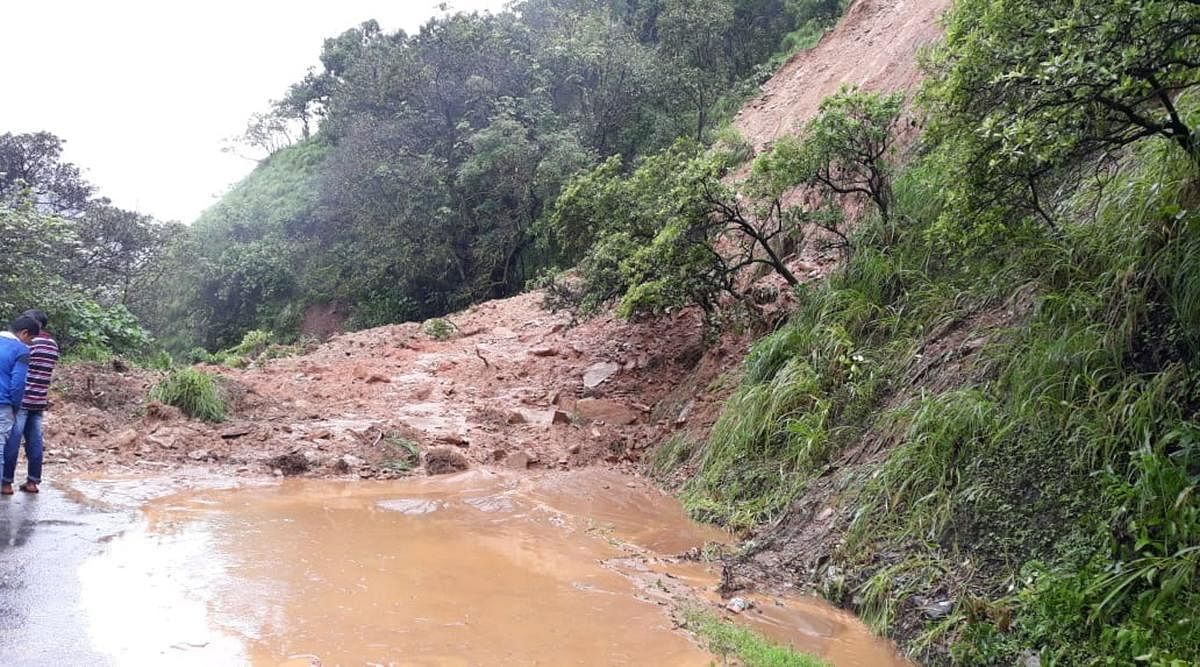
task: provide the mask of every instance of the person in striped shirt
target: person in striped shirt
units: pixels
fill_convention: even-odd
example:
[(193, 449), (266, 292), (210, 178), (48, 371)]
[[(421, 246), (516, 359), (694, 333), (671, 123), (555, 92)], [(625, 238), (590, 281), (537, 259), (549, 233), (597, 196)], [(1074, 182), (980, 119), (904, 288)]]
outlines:
[(29, 360), (24, 395), (11, 432), (5, 444), (2, 483), (4, 492), (11, 493), (21, 442), (24, 438), (27, 463), (27, 481), (18, 488), (27, 493), (38, 493), (42, 469), (44, 445), (42, 431), (43, 415), (48, 406), (48, 392), (53, 372), (60, 354), (57, 344), (47, 329), (48, 316), (40, 310), (29, 310), (22, 315), (36, 321), (40, 326), (40, 331), (29, 343)]

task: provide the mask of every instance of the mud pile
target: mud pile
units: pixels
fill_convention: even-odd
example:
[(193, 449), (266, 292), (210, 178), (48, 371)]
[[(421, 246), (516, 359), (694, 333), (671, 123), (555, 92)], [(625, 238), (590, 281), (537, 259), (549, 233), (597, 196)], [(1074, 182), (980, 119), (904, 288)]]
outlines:
[(679, 429), (706, 429), (724, 392), (708, 390), (718, 376), (739, 366), (747, 341), (735, 338), (705, 347), (698, 315), (689, 312), (654, 321), (630, 323), (604, 317), (570, 327), (569, 316), (543, 311), (539, 292), (481, 305), (449, 317), (455, 332), (446, 340), (435, 340), (413, 322), (337, 336), (308, 355), (273, 360), (251, 369), (205, 368), (221, 376), (230, 406), (230, 419), (212, 425), (184, 418), (176, 409), (146, 401), (146, 391), (163, 373), (90, 363), (63, 368), (57, 382), (58, 399), (47, 420), (49, 464), (73, 471), (112, 471), (200, 464), (225, 468), (231, 473), (390, 478), (424, 468), (433, 473), (483, 465), (516, 468), (570, 468), (595, 464), (633, 468), (649, 448)]

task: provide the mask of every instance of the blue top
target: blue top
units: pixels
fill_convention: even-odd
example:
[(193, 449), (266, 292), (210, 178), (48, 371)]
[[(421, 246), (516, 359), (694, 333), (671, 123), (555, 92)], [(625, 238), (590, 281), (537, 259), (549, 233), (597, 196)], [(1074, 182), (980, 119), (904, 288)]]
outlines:
[(8, 406), (13, 407), (20, 406), (25, 389), (30, 350), (27, 345), (22, 342), (12, 333), (4, 331), (0, 333), (0, 406)]

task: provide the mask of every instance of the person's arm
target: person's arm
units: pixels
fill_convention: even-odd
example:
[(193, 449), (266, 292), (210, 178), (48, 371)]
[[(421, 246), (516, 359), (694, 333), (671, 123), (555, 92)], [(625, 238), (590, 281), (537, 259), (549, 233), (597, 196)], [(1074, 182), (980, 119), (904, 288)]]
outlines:
[(10, 379), (10, 394), (9, 399), (15, 415), (20, 408), (25, 390), (25, 385), (28, 371), (29, 355), (27, 351), (17, 357), (12, 369)]

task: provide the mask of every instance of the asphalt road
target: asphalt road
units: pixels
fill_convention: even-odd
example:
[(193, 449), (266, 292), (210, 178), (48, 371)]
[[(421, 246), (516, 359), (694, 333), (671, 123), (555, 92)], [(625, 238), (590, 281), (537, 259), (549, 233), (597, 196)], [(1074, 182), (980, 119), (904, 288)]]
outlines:
[(0, 496), (0, 665), (30, 666), (75, 664), (105, 665), (111, 662), (93, 648), (94, 639), (89, 630), (89, 619), (81, 604), (79, 570), (82, 563), (102, 550), (105, 542), (129, 526), (133, 520), (132, 512), (105, 510), (91, 507), (69, 497), (48, 483), (36, 496), (18, 491), (15, 496)]

